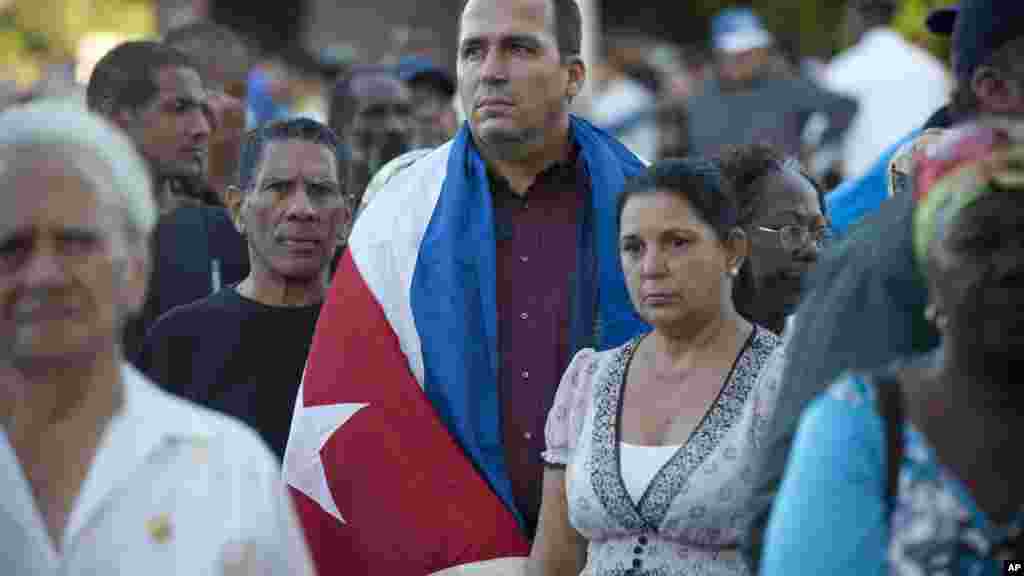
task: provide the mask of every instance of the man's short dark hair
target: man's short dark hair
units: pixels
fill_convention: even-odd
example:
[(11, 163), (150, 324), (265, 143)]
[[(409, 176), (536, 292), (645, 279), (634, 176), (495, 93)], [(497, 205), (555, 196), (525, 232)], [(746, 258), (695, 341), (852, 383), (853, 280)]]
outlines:
[(343, 160), (339, 153), (339, 142), (337, 136), (328, 126), (309, 118), (295, 118), (272, 122), (248, 132), (242, 144), (239, 162), (238, 184), (244, 193), (255, 184), (255, 179), (262, 161), (262, 157), (267, 144), (274, 141), (293, 140), (301, 140), (319, 144), (327, 148), (336, 157), (339, 182), (341, 182), (343, 173), (342, 166)]
[(133, 41), (120, 44), (101, 58), (93, 69), (86, 91), (88, 109), (107, 115), (126, 108), (134, 110), (142, 107), (151, 101), (158, 92), (156, 77), (158, 71), (167, 67), (183, 67), (198, 70), (194, 63), (183, 53), (162, 43), (147, 41)]
[[(577, 0), (547, 0), (553, 4), (555, 23), (555, 35), (560, 55), (564, 59), (580, 56), (582, 51), (582, 16)], [(461, 35), (461, 17), (470, 0), (463, 0), (460, 12), (459, 34)]]

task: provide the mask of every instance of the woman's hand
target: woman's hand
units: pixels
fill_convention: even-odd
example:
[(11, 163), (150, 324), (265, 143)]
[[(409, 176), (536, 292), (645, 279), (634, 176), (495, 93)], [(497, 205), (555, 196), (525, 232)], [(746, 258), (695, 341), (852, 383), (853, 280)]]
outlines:
[(429, 576), (525, 576), (527, 557), (507, 557), (457, 566), (433, 573)]
[(537, 532), (527, 564), (523, 573), (528, 576), (578, 576), (584, 567), (586, 559), (586, 541), (569, 523), (566, 489), (566, 470), (561, 468), (547, 467), (544, 472), (542, 501)]

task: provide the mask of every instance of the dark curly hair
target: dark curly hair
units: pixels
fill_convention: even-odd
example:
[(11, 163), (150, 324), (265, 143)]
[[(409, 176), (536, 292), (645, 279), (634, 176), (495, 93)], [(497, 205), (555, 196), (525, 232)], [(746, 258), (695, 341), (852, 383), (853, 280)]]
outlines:
[(769, 145), (758, 144), (733, 147), (727, 150), (718, 160), (727, 193), (731, 195), (738, 211), (740, 226), (747, 225), (754, 219), (762, 191), (752, 185), (760, 179), (768, 175), (790, 171), (803, 177), (812, 185), (817, 193), (819, 202), (823, 212), (825, 208), (824, 189), (795, 159), (786, 158)]
[(86, 98), (88, 109), (106, 116), (110, 116), (125, 108), (134, 111), (149, 103), (159, 92), (155, 74), (164, 67), (182, 67), (200, 71), (194, 61), (181, 51), (159, 42), (145, 41), (132, 41), (120, 44), (105, 54), (94, 67), (86, 88)]

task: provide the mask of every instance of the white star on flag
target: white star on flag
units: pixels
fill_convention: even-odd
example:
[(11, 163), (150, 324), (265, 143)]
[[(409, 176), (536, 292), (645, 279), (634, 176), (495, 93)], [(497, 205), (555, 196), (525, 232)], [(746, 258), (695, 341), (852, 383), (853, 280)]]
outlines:
[(364, 403), (345, 403), (307, 407), (303, 405), (303, 387), (300, 383), (296, 404), (284, 457), (284, 478), (285, 482), (318, 503), (323, 510), (345, 523), (337, 507), (328, 485), (320, 452), (331, 436), (357, 412), (368, 405)]

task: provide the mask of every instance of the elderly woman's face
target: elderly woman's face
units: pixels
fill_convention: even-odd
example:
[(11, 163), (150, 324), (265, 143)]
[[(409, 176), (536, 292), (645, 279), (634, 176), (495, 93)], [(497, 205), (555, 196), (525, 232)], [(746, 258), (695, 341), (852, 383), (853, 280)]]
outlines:
[(125, 314), (138, 309), (145, 291), (146, 275), (126, 255), (123, 214), (104, 200), (70, 162), (58, 155), (48, 157), (39, 152), (32, 158), (20, 159), (5, 169), (0, 168), (0, 186), (10, 192), (0, 214), (0, 347), (13, 363), (48, 362), (93, 356), (114, 345), (120, 338), (120, 326)]
[(631, 197), (624, 206), (620, 222), (620, 257), (631, 299), (638, 314), (653, 327), (671, 330), (682, 323), (706, 321), (721, 313), (723, 301), (730, 297), (729, 271), (738, 264), (739, 258), (718, 237), (713, 229), (703, 220), (686, 199), (671, 191), (658, 191), (652, 194), (642, 194)]
[(1024, 224), (1024, 204), (1019, 191), (991, 193), (963, 210), (953, 218), (944, 234), (934, 239), (930, 247), (928, 273), (931, 299), (937, 310), (949, 320), (945, 332), (956, 334), (957, 341), (965, 345), (982, 346), (994, 353), (1018, 354), (1024, 345)]

